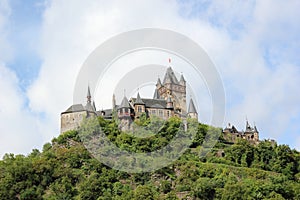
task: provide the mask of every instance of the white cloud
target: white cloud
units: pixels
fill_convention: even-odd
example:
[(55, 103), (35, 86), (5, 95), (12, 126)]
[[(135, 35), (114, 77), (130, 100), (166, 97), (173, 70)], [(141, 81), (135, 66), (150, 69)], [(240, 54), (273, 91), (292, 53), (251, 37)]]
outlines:
[[(182, 11), (182, 7), (174, 1), (140, 1), (122, 2), (118, 1), (102, 2), (88, 2), (72, 1), (72, 3), (56, 1), (52, 1), (51, 6), (45, 11), (43, 30), (43, 41), (42, 54), (44, 62), (38, 79), (29, 91), (30, 104), (33, 109), (47, 113), (53, 121), (58, 121), (59, 113), (72, 103), (72, 91), (76, 76), (81, 65), (91, 51), (108, 38), (124, 31), (146, 27), (156, 27), (174, 30), (187, 35), (204, 46), (217, 65), (225, 82), (228, 104), (226, 120), (236, 123), (242, 128), (246, 116), (257, 123), (264, 134), (278, 136), (289, 123), (289, 118), (299, 115), (299, 100), (296, 94), (299, 72), (295, 66), (282, 59), (272, 70), (267, 64), (264, 55), (266, 45), (272, 47), (275, 41), (288, 42), (289, 37), (282, 28), (287, 26), (294, 32), (299, 27), (290, 19), (297, 19), (299, 13), (295, 12), (297, 1), (286, 3), (275, 2), (241, 3), (237, 6), (235, 1), (226, 2), (214, 1), (208, 5), (207, 10), (196, 16), (184, 18), (184, 14), (194, 12), (193, 7), (187, 7)], [(298, 39), (296, 33), (289, 33)]]
[(0, 154), (1, 158), (5, 153), (21, 153), (30, 152), (34, 148), (40, 148), (41, 146), (42, 139), (37, 130), (38, 126), (34, 116), (24, 107), (24, 96), (22, 96), (22, 92), (18, 89), (18, 80), (14, 72), (13, 72), (6, 67), (0, 64), (0, 106), (1, 104), (0, 113), (0, 122), (1, 120), (0, 129), (1, 130), (0, 137)]
[[(8, 124), (4, 130), (10, 131), (5, 137), (3, 144), (10, 144), (16, 136), (25, 139), (16, 127), (9, 129), (14, 122), (22, 123), (23, 132), (40, 139), (27, 142), (33, 146), (41, 145), (59, 134), (59, 114), (72, 104), (73, 90), (77, 75), (81, 66), (89, 54), (102, 42), (119, 33), (135, 29), (149, 27), (169, 29), (185, 34), (202, 45), (216, 64), (224, 80), (227, 97), (227, 113), (226, 120), (238, 125), (242, 129), (246, 114), (251, 122), (255, 120), (264, 137), (271, 137), (280, 138), (280, 134), (290, 134), (283, 132), (285, 128), (290, 126), (293, 118), (299, 118), (300, 108), (297, 88), (300, 73), (295, 50), (299, 49), (299, 23), (294, 21), (300, 17), (297, 10), (299, 6), (298, 1), (283, 2), (279, 1), (260, 1), (256, 3), (229, 1), (206, 1), (206, 7), (202, 9), (198, 2), (194, 4), (187, 3), (181, 4), (175, 1), (65, 1), (53, 0), (48, 3), (43, 18), (41, 34), (40, 56), (43, 61), (38, 77), (28, 89), (27, 94), (22, 94), (18, 89), (19, 82), (12, 71), (2, 66), (1, 73), (6, 73), (6, 77), (0, 77), (1, 85), (11, 93), (4, 105), (13, 105), (14, 112), (0, 112), (0, 117), (10, 116)], [(6, 21), (2, 16), (0, 11), (0, 36), (2, 36), (3, 28)], [(8, 152), (12, 149), (19, 151), (16, 146), (8, 147), (2, 150)], [(30, 109), (23, 108), (28, 97)], [(5, 50), (10, 47), (0, 48), (0, 54)], [(300, 125), (297, 125), (296, 131), (300, 131)], [(23, 150), (27, 150), (29, 145), (26, 144)], [(0, 39), (0, 44), (8, 44)], [(273, 64), (272, 68), (268, 64)]]

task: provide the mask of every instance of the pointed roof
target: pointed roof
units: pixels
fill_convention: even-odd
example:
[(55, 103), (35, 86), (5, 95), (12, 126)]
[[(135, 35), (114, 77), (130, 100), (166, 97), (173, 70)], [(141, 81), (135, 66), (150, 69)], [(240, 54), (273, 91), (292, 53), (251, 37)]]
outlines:
[(188, 113), (197, 113), (194, 103), (191, 97), (188, 110)]
[(125, 95), (121, 103), (120, 108), (130, 108), (129, 102), (126, 96)]
[(252, 131), (252, 129), (247, 119), (246, 122), (246, 127), (245, 131), (247, 132), (248, 131)]
[(138, 91), (136, 101), (135, 100), (134, 104), (145, 104), (142, 100), (139, 93)]
[(179, 83), (181, 84), (185, 84), (186, 82), (184, 78), (183, 74), (181, 74)]
[(90, 88), (88, 85), (87, 97), (91, 97)]
[(153, 99), (160, 99), (160, 95), (157, 89), (156, 88), (153, 96)]
[(167, 68), (167, 69), (164, 79), (163, 84), (168, 83), (178, 84), (178, 81), (172, 68), (171, 67)]
[(91, 97), (90, 88), (88, 84), (87, 98), (87, 104), (91, 104)]
[(162, 85), (160, 78), (158, 78), (156, 85), (157, 86)]
[(96, 112), (96, 110), (95, 101), (93, 101), (93, 107)]

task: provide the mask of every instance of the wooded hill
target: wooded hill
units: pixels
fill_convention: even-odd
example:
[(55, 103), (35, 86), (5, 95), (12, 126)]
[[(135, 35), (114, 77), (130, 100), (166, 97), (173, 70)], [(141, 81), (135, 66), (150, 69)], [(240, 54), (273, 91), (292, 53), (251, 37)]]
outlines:
[[(178, 160), (166, 167), (150, 173), (127, 173), (109, 168), (91, 156), (82, 143), (78, 131), (68, 131), (53, 139), (51, 143), (46, 143), (41, 151), (34, 149), (28, 156), (20, 155), (6, 154), (0, 162), (0, 200), (28, 199), (32, 200), (39, 199), (59, 200), (80, 199), (94, 200), (111, 199), (145, 200), (156, 199), (168, 200), (179, 199), (272, 199), (276, 200), (285, 199), (300, 200), (300, 153), (291, 149), (286, 145), (279, 145), (266, 141), (262, 141), (256, 146), (250, 145), (246, 140), (241, 140), (234, 144), (229, 144), (220, 137), (213, 149), (204, 157), (199, 158), (198, 153), (201, 149), (201, 145), (208, 133), (208, 129), (213, 127), (198, 123), (197, 134), (190, 149), (185, 152)], [(172, 118), (165, 122), (162, 128), (151, 139), (137, 138), (119, 131), (117, 124), (114, 120), (107, 121), (99, 117), (97, 121), (111, 141), (121, 148), (129, 151), (140, 152), (151, 151), (166, 145), (178, 130), (181, 122), (179, 118)], [(147, 119), (141, 119), (134, 123), (140, 126), (148, 126), (152, 123)]]

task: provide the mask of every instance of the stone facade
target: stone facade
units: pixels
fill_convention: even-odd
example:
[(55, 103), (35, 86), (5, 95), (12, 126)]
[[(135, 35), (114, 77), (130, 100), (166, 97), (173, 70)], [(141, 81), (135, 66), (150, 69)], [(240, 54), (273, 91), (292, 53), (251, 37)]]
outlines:
[(117, 117), (120, 121), (120, 130), (126, 130), (130, 129), (131, 124), (134, 120), (139, 119), (142, 114), (148, 117), (156, 116), (162, 119), (166, 120), (173, 116), (177, 116), (183, 119), (188, 117), (198, 119), (198, 114), (192, 99), (190, 101), (188, 111), (186, 104), (186, 82), (182, 74), (179, 82), (172, 68), (168, 67), (163, 82), (158, 78), (153, 98), (141, 98), (139, 92), (136, 98), (131, 97), (129, 101), (125, 95), (119, 105), (116, 104), (115, 94), (113, 95), (112, 102), (112, 107), (113, 108), (99, 111), (96, 110), (95, 103), (91, 101), (91, 96), (89, 87), (88, 86), (87, 101), (85, 107), (81, 104), (72, 105), (65, 112), (61, 113), (61, 133), (70, 130), (77, 129), (84, 118), (96, 116), (101, 116), (106, 119), (113, 119), (113, 113), (116, 113), (115, 117)]

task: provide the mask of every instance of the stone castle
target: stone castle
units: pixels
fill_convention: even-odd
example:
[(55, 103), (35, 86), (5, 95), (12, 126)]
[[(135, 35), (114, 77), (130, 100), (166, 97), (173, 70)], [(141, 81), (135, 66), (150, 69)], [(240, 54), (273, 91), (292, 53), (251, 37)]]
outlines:
[[(162, 119), (166, 120), (173, 116), (176, 116), (182, 119), (191, 118), (198, 119), (198, 113), (191, 97), (188, 108), (186, 102), (186, 82), (182, 74), (178, 80), (172, 68), (170, 66), (166, 71), (163, 81), (158, 78), (153, 98), (143, 98), (142, 99), (138, 91), (136, 98), (132, 98), (128, 99), (125, 94), (119, 105), (116, 104), (115, 94), (112, 98), (112, 105), (111, 109), (99, 110), (96, 109), (95, 103), (92, 99), (89, 86), (87, 90), (87, 101), (85, 106), (81, 104), (75, 104), (69, 107), (66, 111), (61, 113), (61, 133), (71, 130), (77, 129), (80, 125), (84, 118), (101, 116), (105, 119), (111, 119), (116, 116), (120, 121), (120, 130), (129, 130), (132, 122), (136, 119), (140, 118), (141, 115), (148, 117), (156, 116)], [(238, 131), (234, 126), (229, 124), (223, 131), (224, 140), (234, 142), (239, 138), (248, 140), (255, 145), (259, 142), (259, 133), (257, 130), (256, 126), (252, 127), (249, 124), (246, 120), (246, 127), (245, 131)]]
[(251, 127), (248, 121), (249, 120), (246, 120), (246, 124), (245, 131), (238, 131), (235, 126), (230, 124), (229, 122), (228, 126), (223, 130), (223, 135), (225, 140), (235, 143), (238, 139), (245, 139), (249, 141), (250, 143), (254, 144), (258, 144), (259, 142), (259, 133), (256, 126), (254, 124), (254, 127)]
[(61, 133), (78, 128), (84, 118), (96, 116), (101, 116), (106, 119), (112, 119), (114, 111), (120, 122), (122, 130), (127, 130), (130, 128), (131, 122), (138, 118), (142, 115), (146, 115), (148, 117), (156, 116), (162, 119), (166, 120), (173, 116), (176, 116), (185, 119), (188, 117), (198, 119), (198, 114), (192, 98), (190, 100), (188, 109), (186, 103), (186, 82), (182, 74), (178, 80), (172, 68), (168, 67), (164, 77), (163, 82), (158, 78), (153, 98), (142, 98), (138, 92), (136, 98), (130, 98), (129, 101), (125, 95), (119, 105), (116, 104), (115, 94), (112, 98), (112, 106), (110, 109), (100, 110), (97, 111), (95, 103), (92, 99), (89, 86), (87, 92), (87, 102), (85, 106), (81, 104), (76, 104), (69, 107), (66, 111), (61, 113)]

